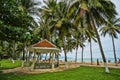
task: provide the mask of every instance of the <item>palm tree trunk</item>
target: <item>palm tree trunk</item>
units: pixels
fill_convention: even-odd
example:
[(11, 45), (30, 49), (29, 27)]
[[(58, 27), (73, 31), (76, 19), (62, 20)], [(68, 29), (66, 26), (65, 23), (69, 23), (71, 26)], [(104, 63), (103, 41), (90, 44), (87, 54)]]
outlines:
[(67, 53), (65, 44), (64, 39), (62, 39), (63, 45), (63, 49), (65, 57), (65, 62), (67, 62)]
[(110, 73), (107, 63), (106, 58), (104, 54), (104, 53), (101, 42), (100, 37), (97, 30), (96, 26), (95, 26), (93, 22), (94, 28), (96, 33), (99, 46), (101, 53), (104, 64), (105, 68), (105, 72), (108, 73)]
[(93, 60), (92, 51), (92, 43), (90, 38), (90, 49), (91, 61), (91, 66), (93, 64)]
[(67, 69), (68, 67), (67, 56), (67, 52), (65, 48), (64, 50), (65, 60), (65, 65)]
[(84, 48), (82, 46), (82, 50), (81, 59), (82, 64), (83, 62), (83, 54)]
[[(100, 50), (104, 64), (105, 70), (106, 73), (110, 73), (107, 63), (106, 58), (104, 54), (103, 48), (101, 42), (99, 34), (96, 27), (93, 19), (91, 19), (92, 21), (93, 27), (95, 31), (98, 42)], [(91, 17), (92, 17), (92, 16), (91, 15)]]
[(75, 61), (76, 63), (77, 61), (77, 55), (78, 47), (77, 45), (76, 50)]
[(57, 62), (57, 66), (59, 66), (59, 54), (57, 52), (56, 56)]
[(114, 56), (116, 67), (117, 65), (117, 60), (115, 48), (115, 45), (113, 35), (112, 37), (112, 41), (113, 45)]
[(65, 49), (64, 49), (65, 61), (66, 63), (67, 61), (67, 53)]

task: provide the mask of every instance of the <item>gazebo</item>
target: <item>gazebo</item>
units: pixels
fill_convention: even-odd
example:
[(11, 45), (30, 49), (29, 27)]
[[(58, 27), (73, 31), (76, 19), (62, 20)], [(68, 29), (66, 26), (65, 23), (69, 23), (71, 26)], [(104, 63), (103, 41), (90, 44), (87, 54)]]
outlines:
[[(49, 63), (49, 67), (53, 70), (54, 70), (55, 64), (55, 58), (57, 61), (57, 67), (59, 64), (59, 55), (60, 49), (58, 48), (53, 44), (47, 40), (45, 39), (46, 40), (39, 41), (39, 42), (32, 45), (29, 49), (29, 51), (32, 51), (34, 55), (32, 64), (31, 67), (32, 72), (33, 71), (35, 67), (37, 61), (35, 56), (38, 55), (45, 54), (49, 54), (49, 59), (45, 61), (48, 63)], [(45, 60), (40, 60), (40, 62), (41, 62)], [(44, 64), (40, 64), (38, 65), (42, 65)]]

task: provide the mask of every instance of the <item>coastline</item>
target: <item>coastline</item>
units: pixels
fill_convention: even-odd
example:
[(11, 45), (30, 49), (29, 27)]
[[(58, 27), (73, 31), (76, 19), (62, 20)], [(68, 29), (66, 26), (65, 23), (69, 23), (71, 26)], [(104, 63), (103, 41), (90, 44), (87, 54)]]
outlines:
[[(107, 62), (110, 63), (114, 63), (114, 58), (106, 58)], [(102, 58), (98, 58), (93, 58), (93, 62), (97, 62), (97, 59), (100, 60), (98, 61), (102, 63), (103, 62)], [(89, 62), (87, 63), (91, 62), (91, 58), (83, 58), (83, 62)], [(66, 60), (74, 62), (75, 60), (75, 58), (68, 57), (68, 59)], [(77, 62), (81, 62), (81, 58), (79, 58), (78, 57)], [(64, 61), (64, 57), (60, 57), (60, 60)], [(120, 58), (117, 58), (118, 63)]]

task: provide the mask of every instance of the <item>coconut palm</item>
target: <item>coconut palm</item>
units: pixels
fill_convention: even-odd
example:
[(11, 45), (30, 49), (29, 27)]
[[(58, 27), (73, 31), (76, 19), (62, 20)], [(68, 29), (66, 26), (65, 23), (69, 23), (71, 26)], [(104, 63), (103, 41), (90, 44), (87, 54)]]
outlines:
[(48, 22), (44, 21), (44, 19), (40, 21), (40, 26), (37, 28), (36, 29), (34, 32), (35, 32), (35, 35), (37, 31), (37, 35), (41, 37), (41, 39), (46, 39), (50, 41), (52, 41), (51, 37), (52, 35), (50, 31), (51, 25), (50, 27), (50, 23), (49, 25), (50, 21), (46, 21)]
[(24, 11), (30, 15), (34, 18), (35, 18), (35, 16), (39, 17), (40, 15), (39, 10), (40, 12), (40, 7), (39, 7), (41, 4), (41, 2), (36, 2), (33, 0), (20, 0), (21, 4), (21, 5), (20, 9)]
[(112, 18), (108, 19), (108, 20), (105, 26), (101, 28), (100, 32), (101, 30), (102, 33), (101, 34), (105, 37), (107, 33), (112, 39), (113, 48), (114, 54), (114, 59), (116, 66), (117, 64), (117, 60), (115, 47), (114, 38), (117, 39), (118, 38), (117, 34), (119, 33), (120, 35), (120, 18), (117, 19)]
[(64, 1), (58, 2), (55, 0), (48, 0), (50, 1), (45, 1), (46, 5), (47, 6), (43, 7), (42, 14), (45, 21), (51, 21), (49, 24), (50, 30), (52, 35), (53, 35), (52, 39), (55, 39), (53, 40), (60, 38), (62, 41), (62, 46), (65, 56), (65, 60), (67, 63), (67, 48), (66, 44), (67, 46), (67, 40), (68, 42), (67, 38), (70, 37), (71, 37), (71, 30), (73, 29), (72, 26), (71, 22), (68, 20), (66, 16), (67, 16), (67, 12), (68, 6), (66, 2)]
[(80, 32), (79, 31), (75, 31), (73, 35), (75, 39), (75, 45), (76, 51), (75, 58), (75, 62), (77, 62), (77, 55), (78, 53), (77, 52), (79, 47), (82, 47), (80, 48), (84, 47), (84, 45), (82, 41), (81, 42)]
[(88, 41), (90, 44), (90, 51), (91, 63), (92, 66), (93, 62), (93, 57), (92, 54), (93, 56), (92, 47), (92, 40), (96, 42), (97, 42), (95, 33), (92, 31), (90, 31), (88, 35)]
[[(28, 23), (25, 23), (24, 26), (26, 26), (28, 28), (24, 34), (24, 35), (21, 36), (21, 41), (23, 44), (23, 61), (25, 58), (25, 53), (27, 53), (25, 50), (25, 49), (27, 46), (27, 41), (26, 43), (27, 36), (26, 38), (27, 34), (26, 35), (27, 31), (29, 32), (31, 27), (32, 28), (35, 26), (37, 26), (37, 24), (35, 20), (36, 15), (37, 16), (41, 16), (39, 14), (39, 9), (38, 5), (40, 5), (40, 2), (37, 3), (32, 0), (20, 0), (19, 3), (20, 4), (19, 9), (23, 14), (23, 15), (27, 15), (31, 17), (32, 18), (28, 20), (32, 20), (31, 21), (28, 26)], [(21, 19), (23, 19), (22, 16)]]
[[(109, 73), (109, 69), (108, 69), (106, 60), (103, 49), (102, 47), (100, 38), (98, 33), (97, 28), (98, 27), (104, 24), (106, 19), (109, 17), (115, 17), (115, 15), (116, 13), (114, 4), (110, 1), (106, 0), (103, 1), (103, 0), (102, 1), (98, 0), (76, 0), (75, 2), (74, 0), (69, 9), (69, 13), (68, 16), (70, 17), (74, 15), (75, 16), (74, 18), (74, 22), (75, 24), (79, 24), (79, 20), (83, 18), (84, 21), (85, 19), (86, 24), (84, 24), (84, 26), (88, 26), (90, 28), (88, 29), (93, 28), (95, 32), (95, 33), (97, 36), (97, 38), (99, 46), (103, 60), (105, 68), (105, 70), (108, 74)], [(109, 9), (108, 7), (109, 5)]]

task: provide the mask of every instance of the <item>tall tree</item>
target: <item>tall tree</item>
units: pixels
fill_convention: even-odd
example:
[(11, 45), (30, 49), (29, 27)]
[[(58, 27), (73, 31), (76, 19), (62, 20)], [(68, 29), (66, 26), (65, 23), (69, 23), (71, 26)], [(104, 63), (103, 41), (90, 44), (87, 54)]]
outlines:
[(40, 11), (39, 13), (40, 9), (41, 2), (39, 1), (36, 2), (35, 0), (20, 0), (21, 4), (21, 5), (20, 9), (24, 11), (28, 14), (31, 15), (35, 20), (37, 16), (38, 17), (40, 18)]
[(61, 49), (62, 47), (65, 55), (65, 60), (67, 63), (67, 45), (66, 47), (67, 43), (67, 39), (69, 38), (66, 38), (71, 36), (71, 30), (73, 29), (72, 26), (71, 22), (69, 21), (68, 20), (66, 16), (67, 16), (67, 12), (68, 6), (66, 2), (65, 1), (61, 2), (63, 1), (59, 2), (56, 1), (58, 0), (48, 0), (50, 1), (45, 1), (46, 6), (43, 8), (43, 17), (45, 17), (45, 19), (43, 20), (47, 21), (51, 21), (49, 26), (50, 28), (51, 34), (53, 35), (52, 39), (54, 39), (54, 41), (59, 38), (62, 40), (62, 44)]
[[(28, 31), (25, 32), (24, 35), (23, 34), (21, 38), (23, 45), (23, 61), (25, 58), (25, 53), (27, 53), (25, 49), (26, 47), (27, 49), (27, 43), (29, 40), (28, 41), (29, 38), (27, 33), (30, 33), (29, 36), (30, 34), (31, 36), (31, 32), (30, 32), (31, 30), (30, 29), (34, 30), (34, 27), (39, 25), (38, 24), (35, 20), (37, 16), (38, 18), (40, 16), (39, 11), (40, 7), (39, 9), (40, 3), (41, 2), (36, 2), (33, 0), (20, 0), (20, 5), (19, 9), (25, 14), (23, 15), (27, 15), (31, 17), (32, 18), (28, 20), (30, 21), (31, 19), (31, 22), (29, 26), (26, 22), (25, 26), (28, 27)], [(26, 40), (27, 40), (27, 41), (26, 42)]]
[(105, 1), (101, 0), (103, 1), (99, 0), (76, 0), (75, 2), (74, 0), (69, 9), (69, 16), (68, 14), (69, 18), (71, 16), (75, 16), (74, 19), (74, 23), (77, 24), (79, 23), (79, 20), (83, 18), (84, 21), (85, 19), (86, 24), (84, 24), (84, 26), (88, 26), (88, 24), (90, 29), (92, 27), (94, 30), (97, 36), (97, 38), (99, 46), (103, 60), (105, 68), (105, 70), (108, 74), (109, 73), (109, 69), (108, 68), (106, 59), (104, 53), (101, 43), (101, 41), (98, 33), (97, 28), (98, 27), (104, 24), (105, 24), (105, 20), (109, 18), (107, 17), (115, 17), (115, 15), (116, 13), (114, 4), (110, 1), (106, 0), (108, 1), (104, 0)]
[(2, 23), (2, 25), (0, 31), (1, 38), (0, 38), (1, 40), (5, 40), (11, 42), (13, 42), (13, 50), (12, 48), (13, 52), (13, 56), (15, 53), (14, 54), (15, 50), (15, 43), (19, 41), (21, 41), (21, 36), (23, 36), (26, 32), (32, 25), (32, 21), (33, 21), (32, 17), (27, 14), (22, 10), (21, 10), (20, 6), (21, 8), (21, 4), (19, 0), (10, 0), (12, 1), (7, 0), (3, 1), (5, 0), (1, 0), (0, 5), (0, 9), (1, 7), (0, 12), (0, 20)]
[(88, 35), (88, 41), (90, 44), (90, 52), (91, 62), (91, 66), (93, 63), (93, 58), (92, 45), (92, 40), (96, 42), (97, 42), (95, 32), (94, 31), (90, 31)]
[(111, 18), (109, 19), (108, 20), (105, 26), (101, 28), (100, 32), (101, 30), (102, 33), (101, 34), (105, 37), (107, 33), (110, 37), (111, 37), (113, 46), (114, 57), (114, 61), (117, 66), (117, 60), (115, 47), (114, 38), (118, 39), (116, 38), (118, 38), (117, 34), (120, 34), (120, 18), (116, 19), (115, 18)]
[(78, 31), (74, 31), (73, 35), (75, 40), (75, 45), (76, 51), (75, 58), (75, 62), (77, 62), (77, 55), (78, 53), (77, 52), (79, 47), (82, 47), (80, 48), (84, 47), (84, 43), (81, 41), (81, 38), (79, 30)]

